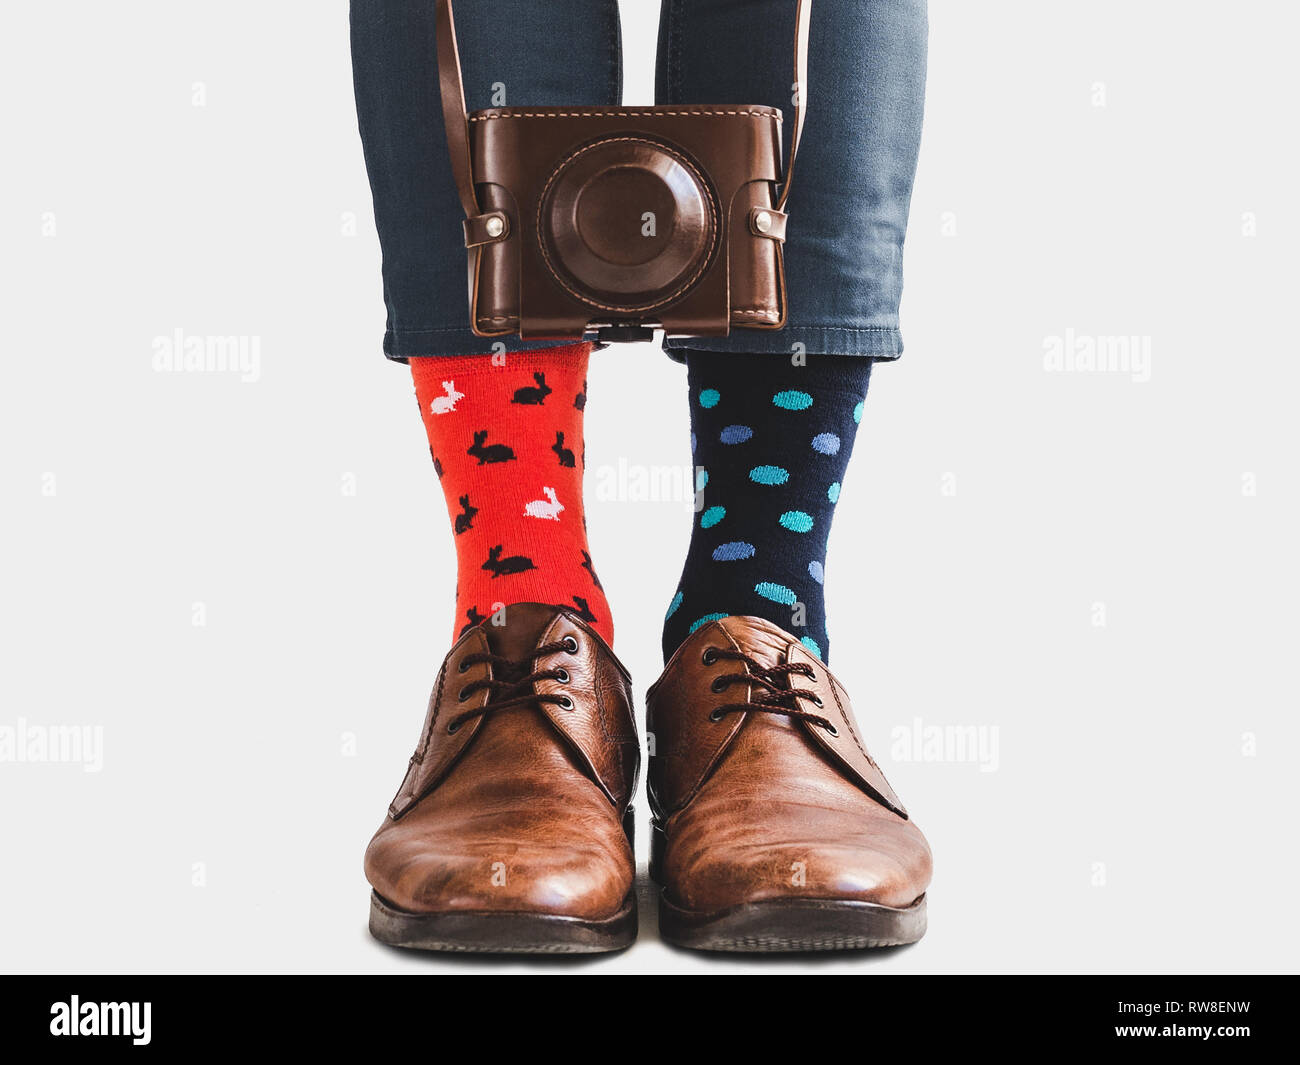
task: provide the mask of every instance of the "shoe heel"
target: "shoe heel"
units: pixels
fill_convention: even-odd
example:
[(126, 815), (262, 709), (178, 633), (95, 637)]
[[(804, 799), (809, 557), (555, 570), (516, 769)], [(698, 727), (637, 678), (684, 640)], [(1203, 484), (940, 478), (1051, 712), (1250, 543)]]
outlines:
[(662, 828), (652, 820), (651, 825), (651, 848), (649, 866), (649, 877), (657, 885), (662, 886), (662, 865), (666, 841), (666, 836)]

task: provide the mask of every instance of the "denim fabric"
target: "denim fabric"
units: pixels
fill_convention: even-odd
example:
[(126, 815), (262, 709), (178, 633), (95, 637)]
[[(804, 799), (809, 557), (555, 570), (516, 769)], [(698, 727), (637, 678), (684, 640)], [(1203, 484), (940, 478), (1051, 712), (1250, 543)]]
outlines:
[[(452, 175), (443, 127), (436, 57), (435, 5), (432, 0), (351, 0), (351, 39), (358, 116), (383, 258), (384, 299), (389, 313), (383, 351), (391, 358), (490, 352), (500, 343), (512, 352), (556, 345), (476, 337), (469, 326), (466, 253), (462, 226), (464, 217)], [(603, 105), (620, 103), (622, 91), (622, 58), (617, 0), (456, 0), (455, 13), (468, 110), (498, 106)]]
[[(809, 354), (863, 355), (892, 360), (903, 352), (898, 317), (902, 286), (903, 247), (922, 126), (928, 39), (927, 0), (814, 0), (811, 23), (807, 122), (796, 165), (788, 209), (791, 216), (785, 255), (789, 312), (784, 331), (733, 330), (729, 337), (671, 339), (668, 348), (711, 351), (788, 352), (801, 343)], [(787, 143), (792, 125), (794, 0), (663, 0), (656, 97), (659, 103), (754, 103), (783, 106)]]
[[(903, 351), (898, 325), (903, 245), (922, 122), (927, 40), (926, 0), (814, 0), (810, 55), (809, 115), (790, 202), (791, 232), (786, 251), (789, 321), (785, 331), (734, 330), (728, 338), (685, 338), (667, 343), (675, 350), (786, 352), (801, 343), (807, 352), (895, 358)], [(447, 158), (438, 92), (433, 0), (352, 0), (352, 39), (358, 114), (383, 254), (388, 326), (384, 349), (391, 358), (491, 351), (496, 341), (475, 337), (468, 325), (466, 270), (459, 203)], [(456, 13), (468, 108), (621, 103), (620, 31), (616, 0), (457, 0)], [(660, 31), (657, 97), (659, 103), (755, 103), (784, 107), (787, 136), (792, 123), (794, 0), (664, 0)], [(503, 340), (509, 350), (550, 346)]]

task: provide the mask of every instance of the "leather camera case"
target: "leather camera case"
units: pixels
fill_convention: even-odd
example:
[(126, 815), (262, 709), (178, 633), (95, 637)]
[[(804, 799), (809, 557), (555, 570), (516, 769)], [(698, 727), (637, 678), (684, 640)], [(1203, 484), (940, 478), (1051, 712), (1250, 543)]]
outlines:
[(733, 328), (781, 329), (787, 319), (783, 250), (788, 218), (785, 207), (802, 125), (810, 0), (799, 0), (795, 46), (796, 120), (789, 165), (782, 174), (781, 110), (759, 105), (680, 105), (647, 107), (497, 108), (466, 114), (451, 0), (438, 0), (438, 54), (444, 118), (452, 165), (466, 219), (471, 327), (481, 337), (517, 335), (524, 339), (576, 339), (595, 332), (603, 340), (650, 340), (656, 327), (673, 336), (725, 336)]

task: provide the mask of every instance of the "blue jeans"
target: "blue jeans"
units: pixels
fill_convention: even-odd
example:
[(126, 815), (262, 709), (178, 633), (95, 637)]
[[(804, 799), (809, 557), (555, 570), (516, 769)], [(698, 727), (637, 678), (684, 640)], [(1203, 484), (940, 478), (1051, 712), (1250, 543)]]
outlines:
[[(815, 0), (812, 15), (807, 125), (788, 209), (791, 217), (786, 253), (789, 319), (784, 331), (733, 330), (729, 337), (670, 339), (669, 349), (786, 353), (801, 343), (807, 352), (893, 359), (903, 352), (898, 319), (905, 234), (922, 123), (927, 45), (926, 0)], [(498, 341), (476, 337), (469, 327), (461, 210), (448, 161), (439, 101), (433, 0), (351, 0), (351, 25), (357, 108), (381, 245), (388, 326), (383, 349), (390, 358), (489, 352)], [(622, 102), (621, 31), (616, 0), (457, 0), (456, 13), (468, 109), (496, 106), (602, 105)], [(749, 103), (784, 107), (786, 131), (792, 127), (794, 0), (663, 0), (658, 53), (657, 103)], [(507, 351), (549, 346), (506, 340)]]

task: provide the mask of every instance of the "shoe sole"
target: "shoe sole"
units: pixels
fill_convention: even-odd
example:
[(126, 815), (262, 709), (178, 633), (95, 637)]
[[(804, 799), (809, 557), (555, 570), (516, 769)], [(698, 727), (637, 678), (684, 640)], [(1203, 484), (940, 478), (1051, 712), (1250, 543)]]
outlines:
[(637, 917), (635, 895), (630, 893), (617, 914), (607, 919), (593, 921), (565, 916), (516, 912), (502, 913), (475, 911), (420, 914), (400, 910), (372, 890), (369, 929), (375, 939), (392, 946), (417, 950), (466, 953), (518, 954), (594, 954), (624, 950), (637, 939)]
[(806, 952), (859, 950), (905, 945), (916, 942), (925, 934), (927, 923), (926, 899), (924, 895), (907, 908), (894, 908), (860, 901), (807, 899), (779, 899), (746, 904), (711, 914), (700, 914), (678, 908), (661, 892), (659, 907), (659, 931), (663, 940), (684, 948), (705, 951), (757, 953)]

